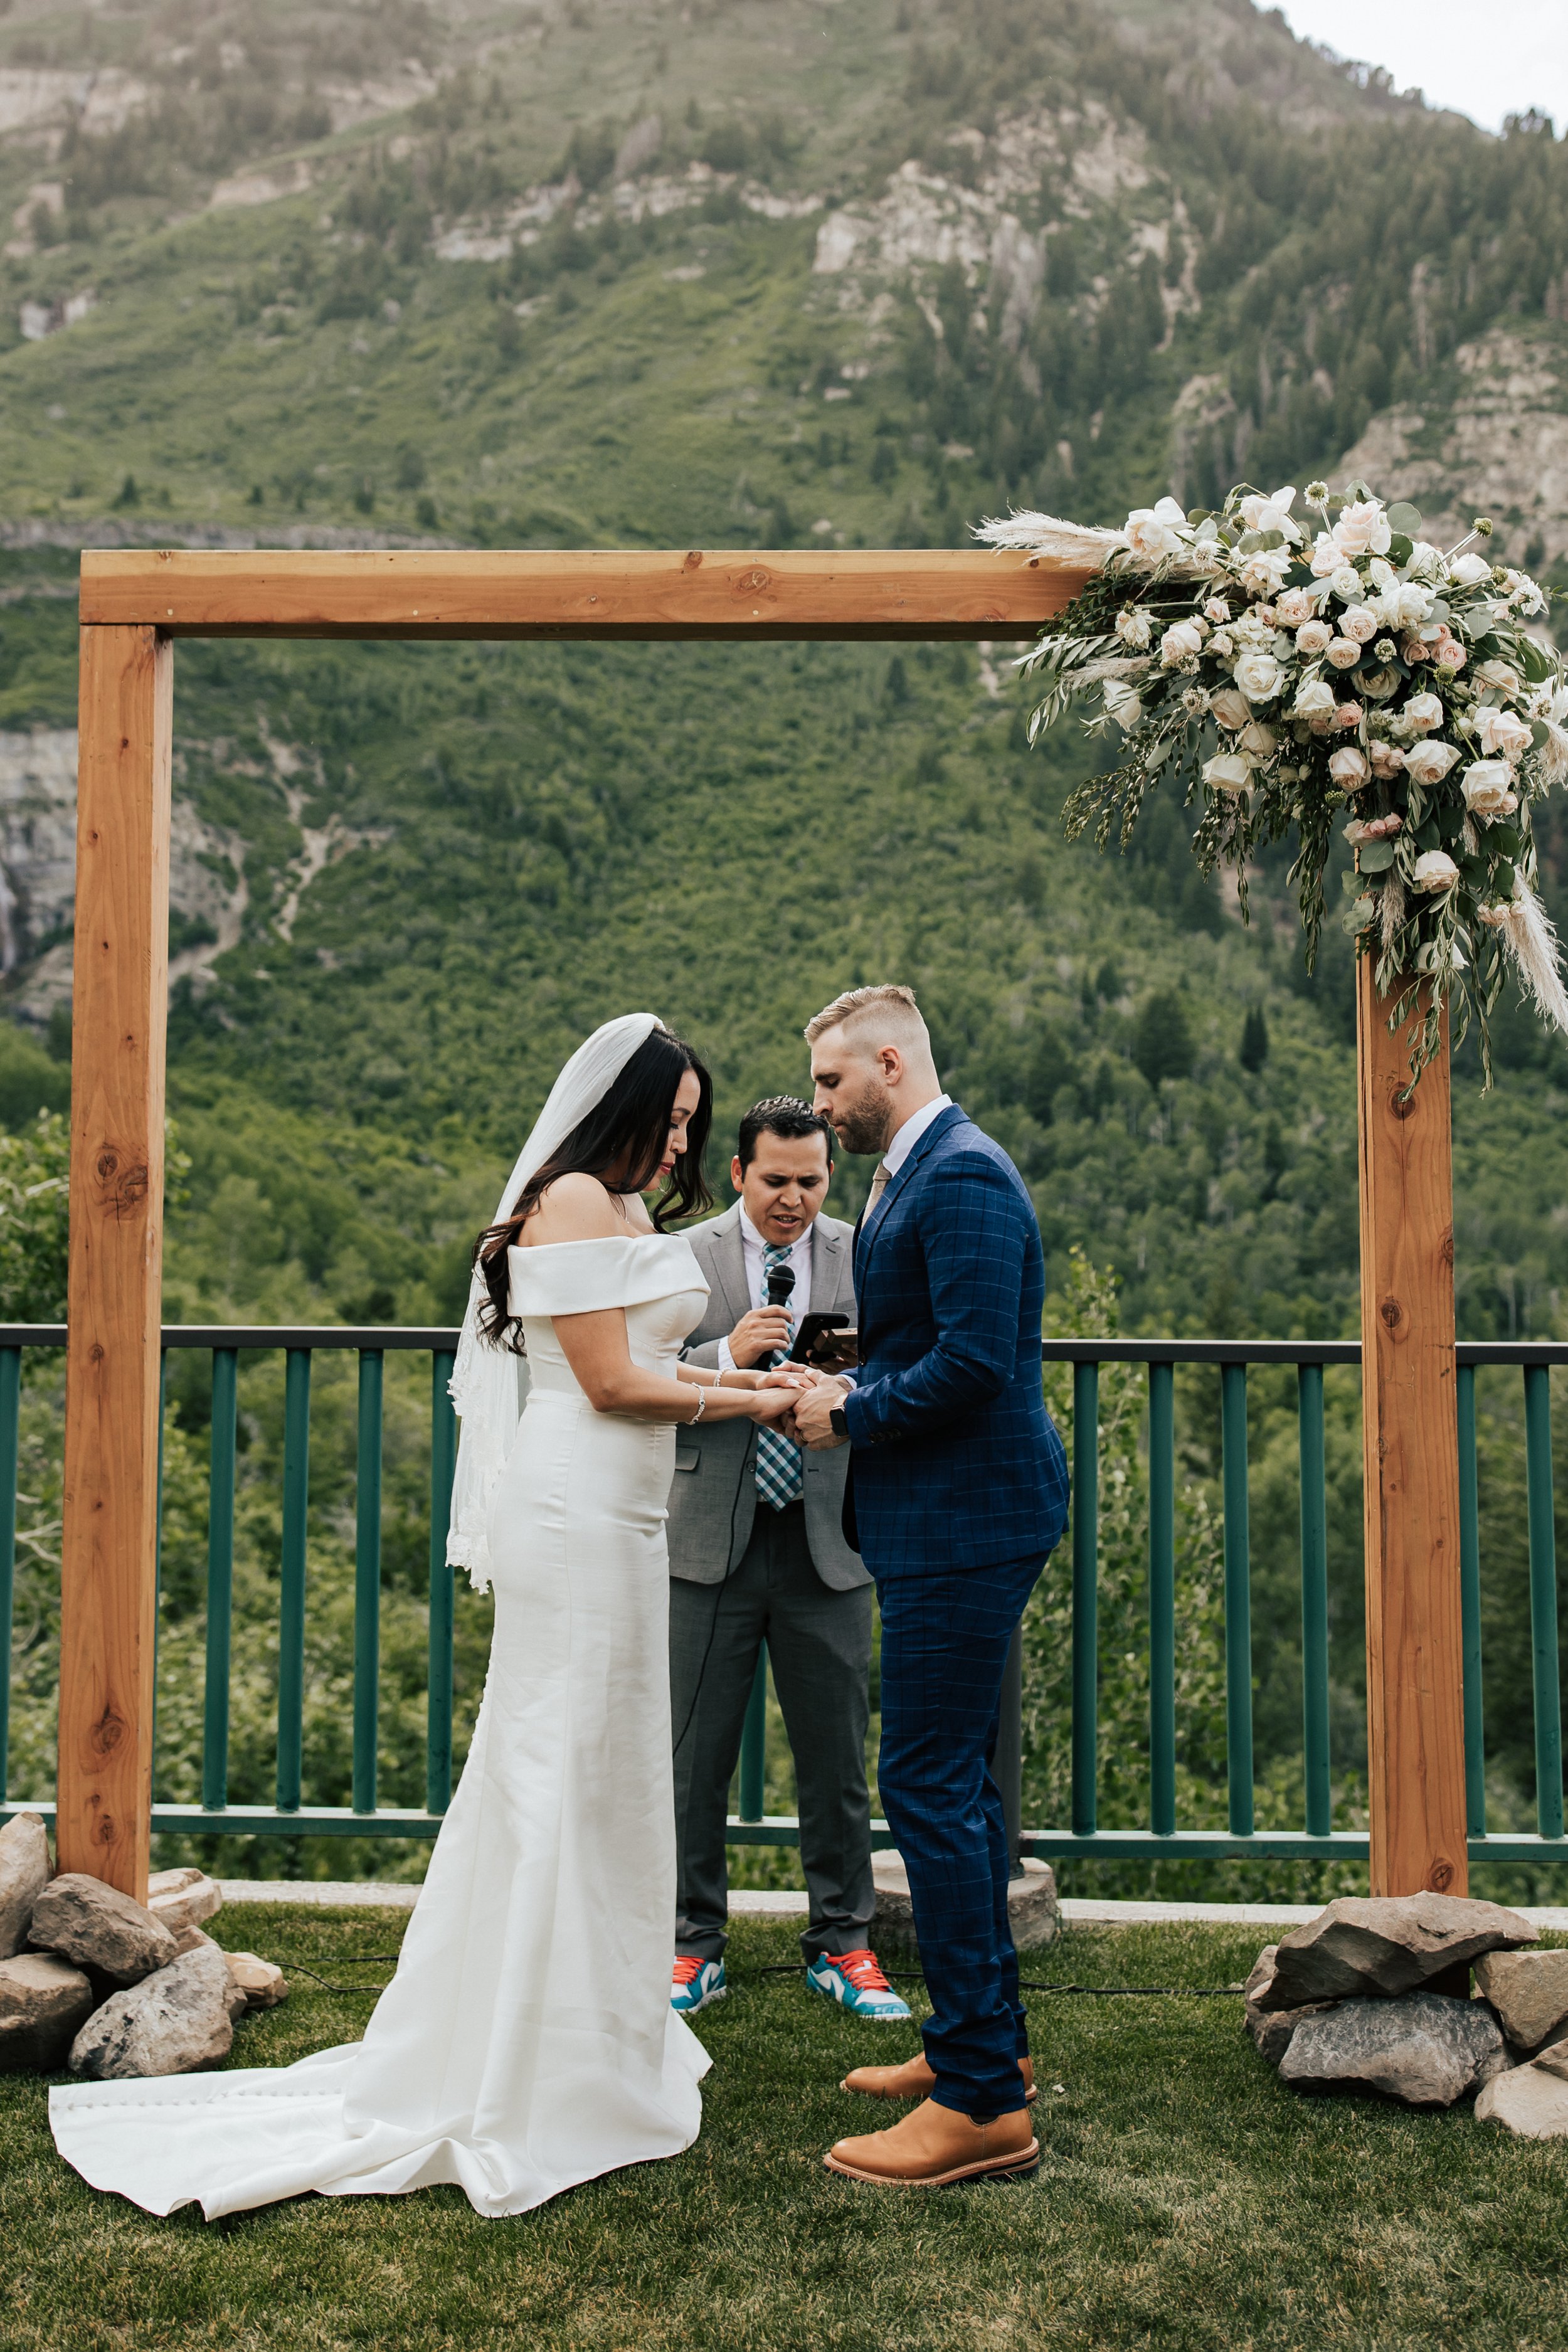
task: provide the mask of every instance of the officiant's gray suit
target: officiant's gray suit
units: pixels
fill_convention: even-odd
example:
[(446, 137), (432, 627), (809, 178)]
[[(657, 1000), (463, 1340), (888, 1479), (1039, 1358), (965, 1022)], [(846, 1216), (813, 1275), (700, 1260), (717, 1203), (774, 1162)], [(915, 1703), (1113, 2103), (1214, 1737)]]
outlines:
[[(807, 1958), (865, 1948), (874, 1906), (865, 1762), (873, 1595), (868, 1572), (841, 1533), (847, 1447), (803, 1453), (804, 1497), (775, 1511), (756, 1487), (756, 1423), (741, 1420), (679, 1428), (668, 1516), (671, 1684), (678, 1848), (677, 1952), (717, 1959), (724, 1949), (727, 1919), (726, 1809), (761, 1643), (765, 1639), (795, 1762), (810, 1920), (801, 1943)], [(752, 1307), (738, 1204), (687, 1235), (710, 1287), (706, 1311), (681, 1352), (697, 1366), (717, 1365), (720, 1343)], [(811, 1223), (810, 1310), (855, 1314), (849, 1225), (822, 1213)]]

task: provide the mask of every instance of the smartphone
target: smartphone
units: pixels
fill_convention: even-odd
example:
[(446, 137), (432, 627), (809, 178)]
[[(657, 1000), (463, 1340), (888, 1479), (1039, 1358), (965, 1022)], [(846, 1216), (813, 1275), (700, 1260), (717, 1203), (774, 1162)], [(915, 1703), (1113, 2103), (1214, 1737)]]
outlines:
[(841, 1311), (812, 1311), (803, 1318), (787, 1360), (797, 1363), (810, 1363), (821, 1341), (826, 1334), (842, 1332), (849, 1326), (849, 1317)]

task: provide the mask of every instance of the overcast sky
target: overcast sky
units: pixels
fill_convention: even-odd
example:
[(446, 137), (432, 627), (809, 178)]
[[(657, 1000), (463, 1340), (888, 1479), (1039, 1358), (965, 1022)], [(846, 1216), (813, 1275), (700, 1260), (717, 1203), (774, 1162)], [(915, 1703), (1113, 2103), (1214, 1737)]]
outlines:
[(1488, 129), (1500, 130), (1506, 115), (1536, 108), (1552, 117), (1560, 137), (1568, 128), (1568, 0), (1282, 0), (1280, 11), (1297, 35), (1328, 45), (1342, 56), (1387, 67), (1398, 89), (1420, 88), (1431, 104), (1463, 111)]

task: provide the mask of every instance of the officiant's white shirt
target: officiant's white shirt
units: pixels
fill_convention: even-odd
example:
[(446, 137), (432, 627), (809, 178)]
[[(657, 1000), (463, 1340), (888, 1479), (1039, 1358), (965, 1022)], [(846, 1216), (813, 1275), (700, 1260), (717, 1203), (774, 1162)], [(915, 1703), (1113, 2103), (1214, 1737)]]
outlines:
[[(786, 1306), (797, 1332), (804, 1316), (810, 1311), (813, 1219), (791, 1246), (786, 1262), (795, 1275), (795, 1286)], [(764, 1250), (767, 1245), (742, 1206), (739, 1219), (748, 1291), (753, 1310), (764, 1305)], [(727, 1336), (718, 1341), (717, 1359), (720, 1370), (736, 1369)]]

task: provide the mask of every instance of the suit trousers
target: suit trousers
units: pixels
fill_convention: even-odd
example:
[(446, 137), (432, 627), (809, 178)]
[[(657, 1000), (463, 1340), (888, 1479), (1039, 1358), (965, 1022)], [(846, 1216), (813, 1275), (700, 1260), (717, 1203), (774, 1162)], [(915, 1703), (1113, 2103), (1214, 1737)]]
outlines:
[(759, 1501), (752, 1538), (736, 1570), (721, 1585), (670, 1579), (670, 1648), (677, 1834), (677, 1952), (710, 1959), (722, 1956), (727, 1934), (726, 1816), (760, 1646), (765, 1639), (795, 1767), (803, 1867), (808, 1893), (809, 1924), (800, 1941), (805, 1958), (866, 1948), (875, 1905), (865, 1759), (872, 1621), (872, 1586), (837, 1591), (825, 1586), (812, 1563), (802, 1502), (776, 1511)]
[(935, 2102), (977, 2117), (1016, 2110), (1023, 2102), (1016, 2064), (1028, 2047), (1007, 1905), (1010, 1869), (1002, 1799), (991, 1769), (998, 1735), (1002, 1682), (1011, 1638), (1045, 1560), (1038, 1555), (998, 1565), (877, 1578), (881, 1617), (881, 1738), (878, 1789), (908, 1873), (914, 1922), (931, 2012), (923, 2028), (925, 2053), (936, 2076)]

